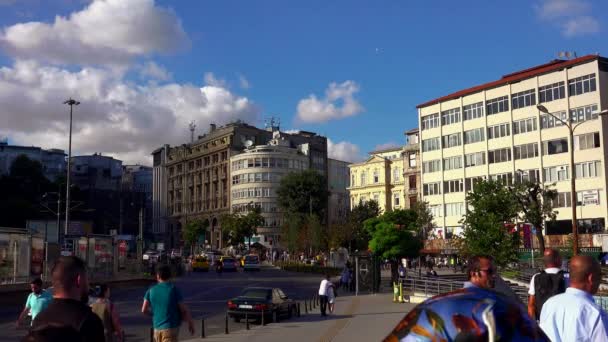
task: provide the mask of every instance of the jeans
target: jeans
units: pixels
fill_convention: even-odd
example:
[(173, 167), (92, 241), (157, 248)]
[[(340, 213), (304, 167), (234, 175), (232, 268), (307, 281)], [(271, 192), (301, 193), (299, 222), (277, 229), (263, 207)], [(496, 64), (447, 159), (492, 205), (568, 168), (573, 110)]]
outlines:
[(320, 307), (321, 315), (324, 316), (326, 315), (327, 304), (328, 302), (328, 297), (325, 295), (319, 295)]

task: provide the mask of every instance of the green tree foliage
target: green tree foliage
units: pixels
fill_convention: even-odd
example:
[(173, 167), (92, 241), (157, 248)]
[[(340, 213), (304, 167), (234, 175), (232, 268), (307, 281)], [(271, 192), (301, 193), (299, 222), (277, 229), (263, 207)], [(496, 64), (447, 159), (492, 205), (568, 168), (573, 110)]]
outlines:
[(282, 227), (282, 233), (283, 241), (286, 241), (286, 246), (288, 251), (292, 254), (297, 251), (299, 246), (298, 241), (298, 236), (300, 228), (302, 225), (302, 216), (295, 214), (287, 214), (286, 216), (285, 223)]
[(536, 229), (536, 235), (540, 251), (543, 252), (545, 248), (542, 230), (543, 224), (547, 221), (551, 221), (555, 220), (557, 213), (553, 207), (553, 203), (557, 196), (557, 191), (549, 186), (545, 187), (538, 183), (528, 182), (523, 182), (512, 188), (512, 192), (517, 200), (518, 208), (520, 212), (520, 221), (531, 223)]
[(354, 207), (348, 215), (347, 228), (345, 234), (347, 238), (349, 250), (367, 250), (368, 244), (371, 237), (369, 233), (364, 226), (364, 222), (369, 219), (377, 217), (381, 214), (381, 209), (376, 201), (371, 200), (364, 203), (361, 202)]
[(426, 201), (416, 202), (412, 209), (416, 212), (417, 216), (416, 226), (421, 230), (423, 239), (426, 239), (429, 233), (434, 226), (433, 218), (434, 219), (432, 214)]
[(278, 204), (284, 211), (290, 214), (295, 214), (308, 215), (311, 211), (319, 217), (325, 217), (325, 213), (329, 193), (328, 192), (325, 177), (314, 170), (304, 170), (304, 171), (290, 173), (281, 179), (280, 187), (277, 190)]
[(519, 246), (519, 235), (511, 233), (504, 225), (515, 223), (519, 212), (518, 201), (509, 188), (501, 182), (489, 180), (477, 183), (473, 191), (468, 193), (466, 198), (469, 208), (463, 220), (464, 226), (462, 238), (459, 245), (462, 253), (467, 256), (489, 254), (493, 256), (497, 265), (503, 266), (518, 259), (517, 251)]
[(209, 225), (208, 220), (203, 220), (197, 219), (187, 223), (182, 229), (182, 236), (185, 243), (191, 247), (191, 254), (194, 254), (194, 247), (198, 241), (200, 236), (206, 234)]
[(417, 257), (423, 245), (419, 232), (418, 221), (418, 215), (416, 211), (411, 209), (399, 210), (389, 211), (378, 217), (369, 219), (365, 221), (364, 226), (371, 238), (369, 242), (369, 247), (372, 252), (385, 259), (395, 260), (402, 257)]
[(257, 233), (257, 227), (264, 225), (264, 219), (261, 213), (261, 208), (256, 206), (251, 206), (247, 213), (226, 214), (220, 219), (223, 230), (227, 231), (231, 245), (236, 246), (242, 244), (246, 241), (251, 242), (251, 238)]

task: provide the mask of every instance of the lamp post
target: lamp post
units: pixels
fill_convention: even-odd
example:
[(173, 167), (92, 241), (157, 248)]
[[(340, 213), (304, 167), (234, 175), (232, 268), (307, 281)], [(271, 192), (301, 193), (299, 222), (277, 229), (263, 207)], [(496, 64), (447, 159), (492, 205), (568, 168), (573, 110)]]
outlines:
[[(568, 110), (566, 121), (557, 116), (549, 112), (545, 106), (538, 104), (537, 109), (543, 113), (549, 115), (560, 122), (568, 128), (569, 137), (568, 141), (569, 147), (569, 154), (570, 184), (572, 215), (573, 252), (573, 256), (578, 255), (578, 240), (577, 217), (576, 206), (577, 208), (577, 199), (575, 179), (576, 177), (576, 173), (574, 161), (574, 146), (573, 142), (574, 138), (574, 131), (585, 121), (581, 121), (573, 125), (572, 116)], [(608, 114), (608, 110), (603, 110), (598, 113), (598, 117)]]
[(66, 207), (65, 218), (64, 239), (68, 234), (70, 206), (70, 185), (71, 163), (71, 152), (72, 132), (72, 128), (73, 106), (81, 104), (79, 102), (71, 98), (63, 103), (70, 106), (69, 136), (68, 155), (67, 165), (66, 194)]

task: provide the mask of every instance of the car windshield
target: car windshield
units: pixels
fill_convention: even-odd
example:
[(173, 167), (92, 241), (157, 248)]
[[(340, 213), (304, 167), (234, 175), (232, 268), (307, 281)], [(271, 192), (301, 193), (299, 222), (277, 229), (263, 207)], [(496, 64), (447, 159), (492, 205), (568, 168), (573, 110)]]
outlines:
[(270, 297), (271, 290), (267, 289), (246, 289), (242, 292), (241, 296), (245, 297), (254, 298), (258, 298), (265, 299)]
[(258, 262), (258, 257), (256, 256), (248, 256), (245, 258), (245, 262), (251, 263), (255, 263)]

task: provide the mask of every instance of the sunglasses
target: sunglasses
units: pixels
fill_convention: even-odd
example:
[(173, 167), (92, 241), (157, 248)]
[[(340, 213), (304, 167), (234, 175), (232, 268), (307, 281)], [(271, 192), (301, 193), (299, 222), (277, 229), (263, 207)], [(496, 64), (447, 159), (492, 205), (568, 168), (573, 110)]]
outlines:
[(478, 271), (483, 271), (490, 275), (492, 275), (496, 273), (496, 270), (491, 268), (489, 269), (481, 269)]

